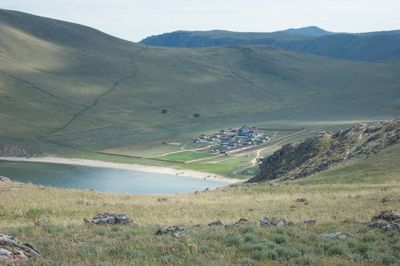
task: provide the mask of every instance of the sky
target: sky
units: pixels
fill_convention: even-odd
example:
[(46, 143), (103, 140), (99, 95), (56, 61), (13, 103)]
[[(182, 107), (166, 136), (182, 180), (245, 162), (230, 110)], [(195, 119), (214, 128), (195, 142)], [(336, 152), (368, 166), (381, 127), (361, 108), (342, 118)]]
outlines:
[(363, 32), (400, 29), (400, 0), (259, 0), (102, 0), (0, 0), (0, 8), (15, 10), (77, 23), (93, 27), (112, 35), (132, 41), (138, 41), (149, 36), (179, 30), (205, 30), (220, 29), (236, 31), (265, 32), (315, 25), (330, 31), (343, 32)]

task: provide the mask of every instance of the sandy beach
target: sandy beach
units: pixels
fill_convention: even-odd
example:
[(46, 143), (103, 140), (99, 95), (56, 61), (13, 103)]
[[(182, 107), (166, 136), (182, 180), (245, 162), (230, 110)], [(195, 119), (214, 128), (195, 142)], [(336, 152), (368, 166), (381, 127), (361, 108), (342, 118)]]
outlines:
[(74, 165), (90, 167), (108, 168), (129, 170), (150, 173), (169, 174), (173, 175), (186, 177), (206, 179), (211, 180), (220, 181), (232, 184), (234, 183), (243, 182), (243, 180), (230, 178), (215, 174), (182, 169), (169, 168), (167, 167), (150, 166), (134, 164), (128, 164), (120, 163), (108, 162), (97, 160), (75, 159), (71, 158), (53, 157), (50, 156), (46, 157), (34, 157), (30, 158), (16, 157), (0, 157), (0, 161), (25, 162), (49, 163), (58, 164)]

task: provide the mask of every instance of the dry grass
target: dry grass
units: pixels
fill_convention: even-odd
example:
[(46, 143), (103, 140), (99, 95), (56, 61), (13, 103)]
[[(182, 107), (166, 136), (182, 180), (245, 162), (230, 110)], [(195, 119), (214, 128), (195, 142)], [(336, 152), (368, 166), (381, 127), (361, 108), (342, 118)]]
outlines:
[[(350, 164), (301, 181), (282, 184), (276, 189), (267, 184), (242, 186), (184, 195), (168, 196), (166, 200), (158, 201), (158, 196), (119, 195), (85, 191), (64, 190), (13, 183), (0, 183), (0, 232), (16, 235), (20, 240), (34, 243), (42, 252), (44, 259), (38, 264), (123, 264), (157, 265), (162, 264), (185, 265), (245, 265), (286, 264), (337, 265), (394, 264), (399, 262), (400, 232), (387, 234), (378, 230), (371, 230), (365, 225), (377, 211), (385, 209), (400, 209), (400, 169), (386, 153), (364, 162)], [(125, 213), (138, 223), (139, 227), (121, 226), (87, 226), (82, 220), (103, 212)], [(263, 216), (286, 218), (296, 223), (305, 219), (317, 219), (317, 226), (292, 225), (284, 228), (260, 228), (258, 221)], [(159, 225), (182, 225), (190, 230), (189, 234), (181, 238), (153, 235)], [(211, 221), (220, 220), (224, 223), (233, 223), (242, 217), (249, 219), (251, 224), (231, 229), (207, 226)], [(336, 231), (349, 232), (355, 236), (351, 239), (326, 241), (320, 238), (319, 234)], [(382, 166), (382, 173), (377, 182), (371, 182), (367, 172)], [(357, 174), (357, 182), (343, 183), (342, 180), (350, 179)], [(33, 224), (41, 218), (46, 223), (40, 227)], [(307, 198), (308, 204), (296, 202), (297, 198)], [(360, 167), (367, 176), (364, 180), (359, 175)], [(383, 203), (384, 196), (390, 200)], [(395, 155), (397, 148), (391, 151)]]
[[(156, 196), (119, 195), (85, 191), (64, 190), (13, 183), (0, 183), (1, 195), (0, 212), (0, 228), (32, 225), (38, 218), (46, 218), (50, 224), (63, 226), (72, 224), (81, 225), (84, 217), (89, 218), (99, 212), (119, 212), (126, 213), (141, 225), (166, 224), (183, 224), (187, 225), (206, 224), (214, 220), (221, 220), (226, 223), (233, 222), (241, 217), (245, 217), (255, 222), (265, 215), (284, 217), (294, 221), (310, 218), (315, 218), (322, 224), (339, 222), (347, 219), (351, 219), (367, 222), (375, 212), (383, 208), (398, 208), (400, 200), (400, 184), (396, 183), (368, 185), (350, 184), (309, 185), (293, 184), (283, 185), (279, 188), (272, 188), (267, 185), (251, 187), (230, 188), (196, 194), (192, 194), (166, 197), (168, 201), (160, 202)], [(296, 199), (305, 197), (310, 201), (308, 205), (296, 203)], [(380, 202), (384, 196), (397, 199), (386, 203)]]

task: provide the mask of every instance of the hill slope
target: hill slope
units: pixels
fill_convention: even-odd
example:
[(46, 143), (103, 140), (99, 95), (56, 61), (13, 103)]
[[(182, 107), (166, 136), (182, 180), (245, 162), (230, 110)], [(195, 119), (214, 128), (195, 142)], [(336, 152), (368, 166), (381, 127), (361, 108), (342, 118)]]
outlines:
[(328, 132), (322, 133), (316, 137), (308, 138), (301, 142), (284, 145), (281, 149), (265, 159), (260, 166), (260, 171), (250, 182), (266, 181), (276, 179), (295, 179), (307, 176), (328, 169), (335, 165), (344, 163), (351, 160), (369, 157), (374, 154), (380, 152), (388, 147), (396, 144), (400, 144), (400, 119), (387, 122), (381, 122), (370, 126), (364, 125), (356, 125), (349, 129), (332, 134)]
[(374, 61), (394, 59), (400, 59), (400, 31), (375, 32), (359, 34), (338, 34), (328, 32), (316, 27), (309, 27), (300, 29), (292, 29), (270, 33), (247, 33), (220, 31), (210, 31), (198, 32), (181, 31), (148, 37), (140, 42), (144, 44), (157, 46), (178, 47), (205, 47), (235, 45), (264, 45), (286, 49), (303, 53), (319, 55), (336, 58), (365, 61)]
[[(171, 139), (176, 137), (206, 130), (245, 123), (270, 120), (283, 120), (361, 118), (398, 115), (400, 111), (399, 103), (400, 63), (394, 62), (372, 64), (334, 60), (315, 56), (299, 54), (268, 47), (215, 47), (203, 49), (178, 49), (150, 47), (121, 40), (87, 27), (12, 11), (0, 10), (0, 125), (0, 142), (9, 150), (41, 151), (61, 152), (67, 147), (92, 151), (101, 149), (125, 146), (148, 141)], [(160, 113), (160, 109), (169, 109), (167, 114)], [(192, 118), (194, 113), (200, 114), (200, 118)]]

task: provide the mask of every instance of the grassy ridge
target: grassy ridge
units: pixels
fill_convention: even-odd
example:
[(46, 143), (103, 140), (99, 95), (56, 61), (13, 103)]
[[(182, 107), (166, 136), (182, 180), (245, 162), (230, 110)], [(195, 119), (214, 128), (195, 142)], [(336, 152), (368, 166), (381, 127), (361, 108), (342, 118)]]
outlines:
[(370, 61), (371, 62), (387, 60), (399, 59), (400, 30), (356, 34), (346, 33), (337, 33), (327, 32), (316, 27), (310, 27), (299, 29), (292, 29), (269, 33), (217, 31), (178, 31), (149, 37), (142, 40), (141, 43), (155, 46), (174, 47), (209, 47), (235, 45), (263, 45), (280, 48), (303, 53), (319, 55), (350, 60)]
[[(41, 264), (77, 264), (92, 265), (98, 263), (155, 265), (164, 264), (184, 265), (199, 264), (264, 265), (274, 263), (282, 264), (341, 265), (397, 264), (400, 260), (397, 250), (400, 243), (399, 232), (387, 234), (378, 230), (369, 230), (365, 224), (379, 209), (400, 209), (399, 165), (396, 161), (400, 148), (398, 144), (364, 161), (353, 162), (314, 176), (293, 183), (281, 184), (277, 189), (265, 184), (238, 187), (185, 195), (171, 196), (160, 202), (157, 196), (116, 195), (85, 191), (62, 190), (11, 183), (0, 183), (2, 198), (0, 205), (0, 232), (16, 235), (20, 240), (34, 243), (44, 255)], [(103, 211), (127, 213), (140, 227), (110, 226), (84, 226), (83, 219)], [(294, 225), (281, 228), (260, 228), (257, 221), (264, 215), (289, 219), (295, 223), (305, 219), (317, 219), (317, 226)], [(191, 233), (181, 238), (154, 235), (158, 225), (167, 225), (180, 224), (189, 229)], [(237, 228), (207, 227), (208, 223), (217, 220), (228, 223), (237, 221), (241, 216), (249, 219), (251, 223)], [(336, 231), (353, 233), (353, 238), (342, 240), (323, 240), (319, 234)], [(297, 198), (307, 198), (309, 205), (296, 202)], [(45, 225), (35, 226), (34, 222), (41, 218)]]
[[(190, 136), (209, 130), (263, 121), (282, 120), (332, 120), (340, 118), (361, 119), (382, 116), (386, 117), (399, 114), (399, 75), (399, 63), (393, 62), (371, 64), (333, 60), (320, 57), (303, 55), (266, 47), (224, 47), (200, 49), (177, 49), (149, 47), (124, 41), (83, 26), (34, 16), (17, 12), (1, 10), (0, 15), (0, 123), (0, 135), (3, 143), (14, 141), (35, 150), (56, 153), (71, 152), (69, 148), (87, 151), (128, 146), (150, 141), (171, 139)], [(168, 114), (161, 114), (160, 109), (169, 109)], [(192, 118), (193, 113), (200, 113), (200, 118)]]

